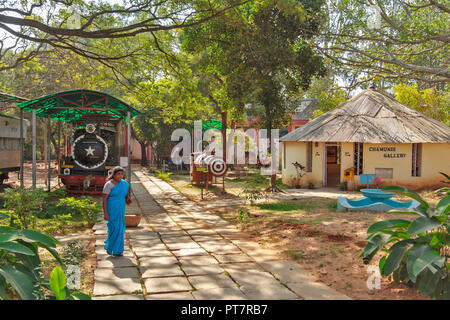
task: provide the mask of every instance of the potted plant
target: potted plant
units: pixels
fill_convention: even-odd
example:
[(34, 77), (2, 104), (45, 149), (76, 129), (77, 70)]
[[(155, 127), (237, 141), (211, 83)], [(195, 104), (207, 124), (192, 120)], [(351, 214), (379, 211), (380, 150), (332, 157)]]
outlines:
[(373, 177), (372, 184), (376, 186), (377, 189), (379, 189), (379, 187), (385, 182), (383, 181), (382, 181), (381, 177), (376, 176), (374, 179)]
[(301, 178), (305, 175), (305, 171), (306, 167), (296, 161), (297, 162), (291, 164), (295, 167), (297, 173), (297, 177), (296, 181), (295, 188), (298, 188), (297, 189), (301, 187)]

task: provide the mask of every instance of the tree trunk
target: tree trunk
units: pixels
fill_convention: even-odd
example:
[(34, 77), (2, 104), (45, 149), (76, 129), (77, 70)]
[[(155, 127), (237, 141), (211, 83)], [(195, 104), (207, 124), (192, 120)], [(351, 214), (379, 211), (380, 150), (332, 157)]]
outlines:
[[(273, 169), (273, 165), (274, 165), (273, 161), (272, 146), (272, 139), (271, 133), (272, 125), (272, 121), (268, 121), (266, 120), (268, 129), (267, 127), (268, 132), (267, 137), (268, 135), (268, 144), (270, 156), (271, 162), (270, 160), (271, 166), (271, 170)], [(276, 186), (276, 171), (272, 172), (271, 176), (270, 185), (266, 190), (266, 191), (275, 192), (284, 192)], [(271, 119), (270, 114), (270, 109), (266, 107), (266, 119), (270, 119)]]

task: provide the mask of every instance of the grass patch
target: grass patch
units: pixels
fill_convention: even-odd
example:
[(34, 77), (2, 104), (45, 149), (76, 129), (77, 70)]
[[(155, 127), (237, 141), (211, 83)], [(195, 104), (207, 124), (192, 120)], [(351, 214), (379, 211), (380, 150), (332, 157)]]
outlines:
[(329, 212), (337, 212), (337, 201), (332, 201), (327, 203), (327, 207)]
[(288, 189), (290, 188), (289, 186), (282, 183), (282, 179), (281, 178), (277, 178), (279, 179), (276, 179), (276, 185), (279, 189), (284, 190), (284, 189)]
[(307, 257), (304, 251), (305, 250), (300, 249), (289, 249), (282, 251), (287, 254), (291, 257), (296, 260), (304, 259), (308, 258)]
[(262, 210), (279, 211), (286, 211), (303, 210), (309, 212), (319, 207), (319, 205), (314, 203), (299, 202), (277, 201), (279, 202), (268, 203), (256, 204), (255, 206)]

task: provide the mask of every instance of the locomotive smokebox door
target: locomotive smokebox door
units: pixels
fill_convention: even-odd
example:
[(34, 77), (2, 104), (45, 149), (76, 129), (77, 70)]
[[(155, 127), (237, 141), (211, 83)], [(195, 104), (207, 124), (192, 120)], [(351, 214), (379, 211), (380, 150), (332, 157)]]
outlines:
[[(93, 133), (87, 133), (80, 136), (74, 141), (72, 150), (75, 163), (79, 166), (84, 169), (95, 169), (103, 165), (108, 157), (108, 148), (106, 142), (99, 136)], [(86, 127), (86, 131), (90, 131), (95, 130), (95, 126), (90, 127)]]

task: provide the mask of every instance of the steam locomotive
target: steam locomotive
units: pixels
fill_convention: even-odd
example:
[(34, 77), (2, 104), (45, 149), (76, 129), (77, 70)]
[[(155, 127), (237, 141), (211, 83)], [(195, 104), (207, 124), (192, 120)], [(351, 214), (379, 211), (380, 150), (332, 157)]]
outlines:
[(107, 177), (115, 166), (119, 165), (120, 160), (119, 155), (120, 139), (118, 127), (112, 126), (97, 126), (94, 124), (87, 124), (86, 126), (75, 130), (67, 147), (64, 163), (60, 166), (61, 170), (59, 177), (65, 186), (68, 193), (78, 193), (101, 194)]

